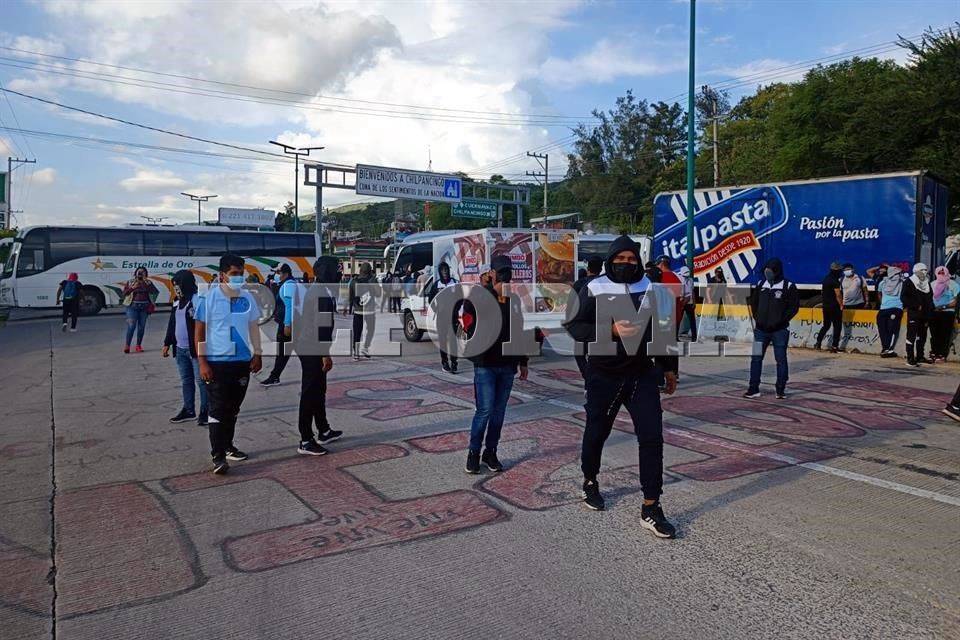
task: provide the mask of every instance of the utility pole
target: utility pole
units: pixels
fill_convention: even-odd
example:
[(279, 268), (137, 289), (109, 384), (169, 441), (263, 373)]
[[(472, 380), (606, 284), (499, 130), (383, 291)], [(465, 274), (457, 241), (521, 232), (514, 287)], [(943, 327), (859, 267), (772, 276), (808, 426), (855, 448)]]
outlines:
[(713, 149), (713, 185), (715, 188), (719, 187), (719, 167), (718, 144), (718, 100), (719, 96), (714, 90), (707, 85), (703, 85), (702, 89), (704, 96), (711, 102), (712, 110), (712, 135), (713, 139), (712, 143)]
[(527, 152), (527, 156), (536, 159), (538, 163), (543, 170), (542, 172), (535, 172), (527, 171), (526, 175), (533, 177), (539, 182), (539, 178), (543, 177), (543, 215), (545, 219), (548, 214), (548, 185), (549, 163), (549, 154), (540, 154), (531, 152)]
[[(14, 169), (23, 164), (34, 164), (38, 161), (35, 159), (24, 159), (8, 157), (7, 188), (8, 186), (6, 197), (8, 214), (4, 223), (5, 228), (9, 229), (13, 211), (11, 194), (12, 190), (13, 180), (12, 174)], [(14, 166), (15, 162), (17, 166)]]
[(201, 214), (201, 203), (208, 201), (212, 198), (215, 198), (219, 196), (214, 194), (206, 195), (196, 195), (188, 193), (182, 192), (181, 191), (181, 195), (188, 197), (192, 201), (197, 202), (198, 214), (198, 225), (202, 225)]
[(298, 148), (275, 141), (271, 140), (269, 143), (283, 148), (285, 154), (292, 155), (295, 157), (295, 197), (293, 202), (294, 206), (294, 232), (298, 231), (299, 226), (298, 207), (299, 167), (299, 161), (300, 157), (309, 157), (311, 151), (317, 151), (322, 150), (326, 147), (316, 147)]
[(689, 54), (688, 69), (688, 97), (687, 174), (687, 200), (686, 235), (687, 243), (686, 250), (687, 266), (693, 276), (695, 272), (694, 265), (695, 249), (694, 245), (695, 227), (695, 200), (694, 196), (695, 182), (695, 82), (694, 76), (695, 68), (695, 58), (696, 22), (695, 18), (696, 0), (690, 0)]

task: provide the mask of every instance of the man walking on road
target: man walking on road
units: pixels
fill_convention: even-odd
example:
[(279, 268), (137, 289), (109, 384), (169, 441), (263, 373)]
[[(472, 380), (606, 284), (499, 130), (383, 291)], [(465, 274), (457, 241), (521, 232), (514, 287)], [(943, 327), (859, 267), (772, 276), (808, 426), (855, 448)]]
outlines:
[[(641, 525), (659, 538), (675, 537), (675, 528), (665, 517), (659, 501), (662, 492), (663, 460), (662, 411), (659, 398), (661, 378), (665, 380), (664, 393), (671, 394), (677, 389), (677, 356), (649, 356), (647, 351), (652, 325), (640, 326), (635, 318), (619, 320), (601, 326), (598, 319), (596, 298), (602, 296), (606, 303), (625, 298), (632, 309), (656, 309), (656, 294), (641, 267), (639, 246), (625, 234), (612, 242), (605, 264), (605, 275), (592, 280), (579, 294), (579, 311), (565, 325), (572, 337), (581, 342), (595, 343), (607, 332), (611, 333), (616, 346), (616, 354), (600, 356), (588, 353), (585, 372), (586, 422), (582, 446), (581, 465), (584, 477), (583, 498), (586, 505), (593, 510), (604, 510), (605, 504), (598, 483), (602, 450), (621, 406), (626, 407), (632, 419), (638, 443), (639, 471), (643, 500)], [(624, 338), (635, 340), (639, 336), (639, 344), (632, 353), (625, 347)]]
[(68, 326), (68, 320), (70, 320), (70, 332), (77, 332), (77, 322), (79, 311), (80, 294), (83, 284), (79, 281), (77, 273), (69, 273), (67, 279), (60, 282), (56, 295), (56, 304), (58, 305), (62, 302), (62, 325), (61, 330), (65, 332)]
[(785, 390), (788, 379), (787, 349), (790, 335), (789, 323), (799, 310), (799, 296), (796, 286), (784, 277), (782, 263), (778, 258), (771, 258), (764, 267), (764, 277), (752, 288), (750, 296), (750, 306), (754, 320), (754, 333), (753, 354), (751, 359), (749, 387), (743, 397), (752, 399), (760, 396), (760, 383), (764, 356), (769, 345), (773, 345), (777, 369), (776, 388), (776, 398), (785, 399)]
[(822, 313), (823, 319), (822, 326), (817, 335), (814, 348), (819, 351), (822, 347), (822, 343), (828, 331), (832, 331), (830, 353), (838, 353), (841, 335), (843, 308), (843, 294), (840, 279), (842, 275), (842, 266), (837, 262), (833, 262), (828, 273), (823, 280), (821, 285), (822, 299)]
[(275, 305), (273, 319), (277, 325), (276, 337), (278, 350), (276, 356), (274, 366), (268, 377), (260, 382), (261, 386), (273, 386), (280, 384), (280, 377), (291, 356), (286, 352), (284, 345), (290, 342), (290, 333), (291, 311), (290, 307), (297, 284), (292, 275), (292, 270), (289, 264), (283, 263), (277, 270), (280, 280), (275, 296)]
[(209, 435), (214, 474), (224, 474), (229, 468), (227, 461), (245, 461), (249, 456), (236, 448), (233, 443), (238, 415), (248, 387), (250, 373), (257, 373), (262, 367), (261, 348), (258, 323), (259, 310), (252, 295), (242, 289), (244, 282), (244, 259), (231, 253), (220, 257), (218, 283), (199, 294), (195, 315), (195, 338), (201, 378), (207, 385), (209, 404)]

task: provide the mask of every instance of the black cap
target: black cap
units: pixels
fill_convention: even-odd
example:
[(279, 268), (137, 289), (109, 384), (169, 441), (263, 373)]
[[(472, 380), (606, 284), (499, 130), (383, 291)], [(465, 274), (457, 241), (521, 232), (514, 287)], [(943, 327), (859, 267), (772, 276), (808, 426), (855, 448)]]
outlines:
[(279, 266), (278, 271), (281, 273), (292, 275), (292, 270), (288, 263), (284, 263)]
[(499, 254), (491, 258), (490, 268), (494, 270), (508, 269), (512, 269), (512, 262), (508, 255)]
[(671, 264), (671, 260), (669, 256), (662, 254), (655, 259), (655, 263), (659, 265), (660, 264), (664, 264), (669, 267)]

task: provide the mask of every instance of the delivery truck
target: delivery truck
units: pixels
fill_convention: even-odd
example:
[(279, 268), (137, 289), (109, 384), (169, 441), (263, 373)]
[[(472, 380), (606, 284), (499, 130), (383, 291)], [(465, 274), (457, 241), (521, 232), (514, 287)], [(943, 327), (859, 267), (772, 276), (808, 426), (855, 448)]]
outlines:
[[(944, 182), (924, 170), (894, 173), (862, 175), (695, 190), (694, 197), (694, 274), (699, 284), (706, 284), (717, 268), (722, 271), (728, 283), (749, 285), (760, 280), (765, 262), (774, 256), (783, 260), (785, 276), (797, 284), (809, 301), (815, 299), (831, 262), (852, 263), (862, 275), (881, 263), (897, 265), (907, 270), (920, 261), (931, 267), (944, 264), (949, 190)], [(685, 262), (687, 254), (686, 220), (690, 208), (685, 191), (662, 193), (655, 196), (653, 253)]]
[[(513, 266), (513, 283), (533, 285), (521, 296), (525, 326), (546, 331), (559, 329), (565, 315), (567, 295), (574, 281), (577, 261), (577, 232), (572, 230), (544, 230), (488, 228), (478, 230), (451, 232), (425, 232), (411, 235), (399, 246), (392, 271), (406, 272), (408, 265), (416, 272), (432, 265), (435, 278), (437, 266), (442, 262), (449, 265), (452, 277), (463, 284), (478, 284), (482, 273), (488, 270), (492, 256), (507, 255)], [(419, 341), (425, 334), (436, 335), (435, 310), (426, 297), (432, 283), (432, 277), (423, 281), (421, 285), (409, 291), (401, 304), (404, 335), (408, 341)]]

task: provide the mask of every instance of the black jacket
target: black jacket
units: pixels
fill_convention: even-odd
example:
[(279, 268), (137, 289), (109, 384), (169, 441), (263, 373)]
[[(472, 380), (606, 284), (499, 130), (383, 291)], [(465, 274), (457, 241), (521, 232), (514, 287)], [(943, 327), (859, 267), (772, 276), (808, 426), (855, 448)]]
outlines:
[[(184, 345), (178, 345), (176, 339), (176, 312), (180, 308), (179, 301), (173, 304), (169, 315), (166, 333), (163, 345), (169, 347), (174, 347), (185, 348)], [(186, 303), (186, 322), (188, 335), (190, 336), (189, 347), (191, 357), (197, 358), (196, 342), (193, 338), (195, 325), (193, 300), (192, 299)]]
[[(481, 354), (468, 358), (477, 367), (498, 367), (502, 366), (511, 367), (515, 370), (519, 366), (526, 366), (528, 362), (528, 356), (503, 355), (503, 344), (510, 341), (510, 315), (514, 313), (516, 317), (520, 317), (522, 311), (519, 298), (515, 296), (510, 296), (506, 302), (497, 302), (501, 315), (500, 332), (493, 344)], [(478, 295), (486, 295), (495, 296), (494, 292), (482, 287), (471, 287), (467, 298), (463, 303), (463, 313), (470, 316), (475, 320), (477, 316), (474, 305), (469, 298)], [(472, 322), (466, 331), (468, 338), (472, 338), (476, 329), (476, 322)]]
[(901, 292), (901, 300), (909, 318), (914, 319), (928, 319), (932, 318), (934, 311), (932, 284), (927, 292), (923, 292), (918, 289), (912, 280), (908, 278), (904, 280)]
[(783, 276), (782, 262), (776, 258), (771, 258), (764, 267), (774, 270), (774, 277), (772, 282), (764, 278), (751, 288), (750, 299), (750, 306), (756, 329), (768, 332), (778, 331), (789, 327), (789, 323), (799, 310), (799, 295), (796, 286)]
[[(600, 331), (608, 335), (612, 325), (598, 326), (597, 317), (596, 296), (601, 295), (608, 297), (628, 296), (634, 309), (639, 309), (642, 304), (652, 305), (652, 308), (661, 308), (658, 302), (673, 305), (673, 301), (663, 297), (668, 292), (655, 289), (644, 274), (639, 249), (634, 241), (627, 236), (620, 236), (611, 244), (605, 263), (605, 275), (594, 278), (582, 287), (578, 295), (579, 305), (576, 315), (563, 324), (577, 342), (594, 343)], [(589, 366), (603, 372), (614, 375), (636, 375), (658, 366), (664, 371), (676, 372), (678, 368), (678, 356), (648, 356), (647, 347), (652, 334), (651, 328), (648, 324), (637, 353), (628, 353), (621, 339), (613, 336), (618, 354), (610, 356), (599, 356), (587, 354)], [(631, 282), (618, 282), (611, 278), (613, 271), (611, 267), (613, 256), (625, 250), (635, 252), (638, 262), (636, 274)]]

